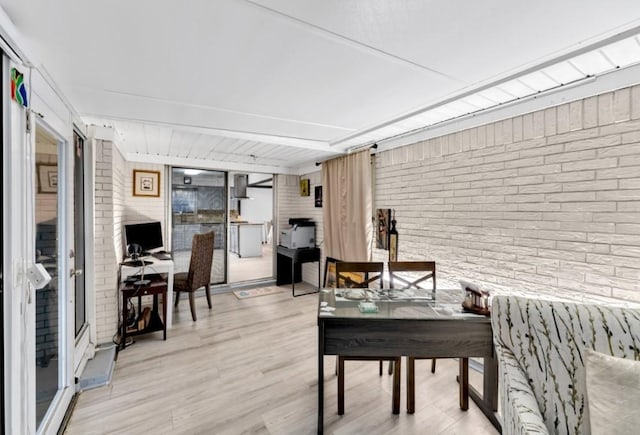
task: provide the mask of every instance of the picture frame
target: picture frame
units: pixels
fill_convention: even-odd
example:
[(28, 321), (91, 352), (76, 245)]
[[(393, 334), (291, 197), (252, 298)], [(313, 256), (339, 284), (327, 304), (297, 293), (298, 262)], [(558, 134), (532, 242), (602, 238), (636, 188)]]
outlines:
[(160, 197), (160, 171), (144, 170), (137, 170), (133, 169), (133, 196), (150, 197)]
[(337, 284), (336, 269), (336, 263), (340, 261), (340, 260), (330, 257), (326, 257), (325, 261), (325, 265), (323, 285), (324, 288), (335, 288)]
[(315, 186), (314, 190), (315, 196), (314, 200), (314, 204), (316, 208), (321, 208), (322, 206), (322, 186)]
[(300, 182), (300, 196), (310, 196), (310, 180), (308, 179), (301, 179)]
[(54, 194), (57, 193), (58, 185), (58, 167), (54, 164), (49, 164), (41, 163), (37, 164), (38, 186), (38, 193), (50, 193)]
[(376, 209), (376, 222), (377, 226), (376, 237), (376, 248), (385, 250), (389, 250), (389, 235), (391, 216), (391, 209)]

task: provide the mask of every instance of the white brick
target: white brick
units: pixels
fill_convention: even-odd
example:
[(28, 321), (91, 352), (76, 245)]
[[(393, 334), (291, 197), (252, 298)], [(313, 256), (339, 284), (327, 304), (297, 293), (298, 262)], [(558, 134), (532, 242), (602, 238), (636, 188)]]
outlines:
[(569, 104), (564, 104), (557, 107), (556, 115), (557, 117), (557, 133), (565, 133), (571, 130), (570, 123), (570, 111)]
[(601, 126), (613, 123), (614, 121), (613, 97), (613, 93), (606, 93), (608, 94), (598, 95), (598, 125)]
[(631, 88), (631, 118), (636, 119), (640, 118), (640, 85), (637, 85)]
[(587, 129), (589, 128), (598, 126), (598, 97), (594, 96), (583, 100), (583, 128)]
[(581, 130), (583, 127), (583, 100), (572, 102), (569, 104), (570, 118), (570, 130)]
[(625, 88), (614, 92), (614, 121), (619, 122), (629, 120), (631, 116), (631, 92), (630, 88)]

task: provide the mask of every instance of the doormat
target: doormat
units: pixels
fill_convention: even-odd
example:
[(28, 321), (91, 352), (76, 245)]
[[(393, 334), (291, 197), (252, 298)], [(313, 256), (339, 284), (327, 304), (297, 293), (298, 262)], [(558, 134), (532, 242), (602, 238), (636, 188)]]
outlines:
[(262, 287), (258, 288), (243, 290), (232, 291), (238, 299), (244, 299), (261, 296), (280, 293), (284, 290), (276, 287)]

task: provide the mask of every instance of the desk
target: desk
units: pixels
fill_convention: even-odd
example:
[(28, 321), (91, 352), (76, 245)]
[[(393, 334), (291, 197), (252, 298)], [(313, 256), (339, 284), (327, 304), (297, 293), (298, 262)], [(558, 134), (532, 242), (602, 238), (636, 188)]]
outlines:
[[(138, 335), (163, 330), (163, 340), (166, 340), (167, 318), (167, 295), (168, 291), (167, 278), (166, 274), (161, 275), (154, 275), (150, 282), (144, 286), (137, 286), (132, 283), (121, 283), (120, 288), (123, 303), (122, 308), (121, 332), (120, 349), (126, 348), (126, 340), (127, 336)], [(129, 330), (127, 327), (128, 300), (132, 298), (138, 298), (138, 315), (142, 316), (142, 309), (141, 298), (144, 296), (153, 296), (153, 304), (148, 324), (142, 329)], [(158, 310), (158, 296), (162, 296), (162, 318), (160, 318)]]
[(301, 264), (311, 262), (318, 262), (318, 290), (319, 292), (321, 282), (320, 277), (320, 247), (292, 249), (277, 245), (277, 268), (276, 285), (287, 284), (290, 282), (292, 285), (292, 294), (294, 297), (318, 292), (312, 292), (296, 295), (295, 292), (295, 282), (301, 282)]
[[(166, 318), (166, 327), (170, 329), (172, 326), (172, 315), (173, 295), (174, 267), (174, 262), (171, 260), (160, 260), (153, 257), (144, 257), (144, 261), (152, 263), (144, 266), (144, 274), (167, 274), (167, 304), (168, 306)], [(122, 283), (127, 277), (140, 274), (143, 269), (139, 266), (129, 266), (122, 263), (120, 272)]]
[[(344, 289), (322, 289), (319, 296), (318, 321), (318, 434), (323, 433), (324, 393), (324, 355), (395, 357), (402, 356), (414, 357), (461, 358), (460, 373), (461, 408), (465, 409), (465, 397), (471, 397), (496, 427), (500, 426), (496, 416), (498, 392), (497, 362), (494, 352), (490, 318), (461, 312), (460, 302), (463, 296), (460, 289), (436, 290), (436, 301), (417, 299), (420, 295), (385, 289), (370, 294), (378, 309), (378, 313), (361, 313), (358, 307), (360, 301), (348, 299), (349, 295)], [(483, 396), (470, 388), (465, 381), (469, 357), (484, 357)], [(321, 306), (323, 302), (334, 311), (328, 311)]]

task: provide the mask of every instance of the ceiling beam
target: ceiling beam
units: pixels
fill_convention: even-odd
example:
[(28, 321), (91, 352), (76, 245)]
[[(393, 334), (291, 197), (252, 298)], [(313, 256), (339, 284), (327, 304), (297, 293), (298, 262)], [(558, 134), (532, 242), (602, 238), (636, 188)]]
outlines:
[(173, 166), (203, 169), (208, 169), (224, 171), (249, 172), (254, 173), (294, 175), (298, 173), (296, 168), (289, 167), (242, 163), (188, 158), (167, 156), (162, 156), (132, 153), (123, 153), (126, 160), (132, 162), (149, 163)]

